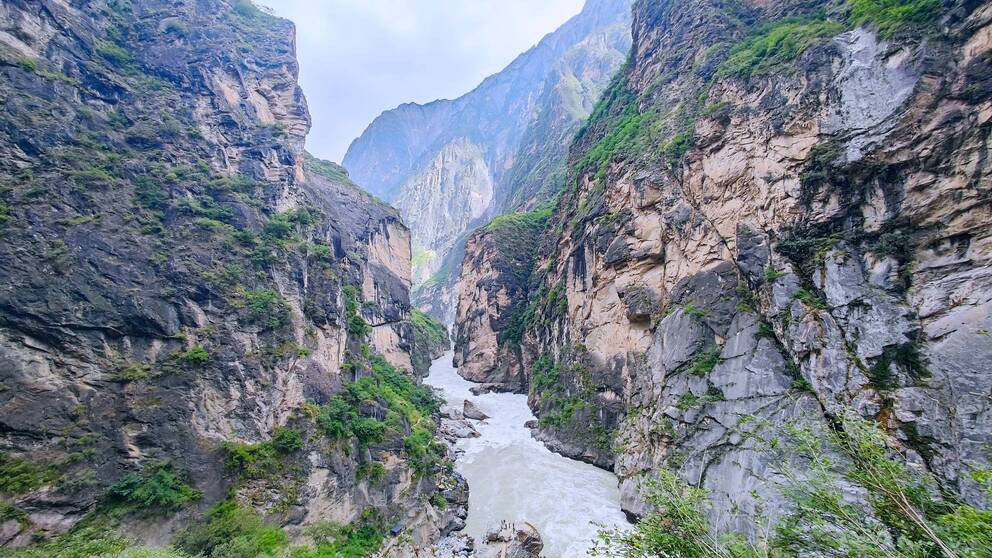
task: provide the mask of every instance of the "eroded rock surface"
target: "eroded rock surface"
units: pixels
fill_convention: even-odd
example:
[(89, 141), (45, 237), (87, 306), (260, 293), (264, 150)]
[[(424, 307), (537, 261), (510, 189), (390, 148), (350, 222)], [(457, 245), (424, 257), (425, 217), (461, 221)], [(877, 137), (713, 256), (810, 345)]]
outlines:
[[(514, 349), (539, 421), (539, 436), (557, 451), (614, 469), (620, 478), (623, 509), (635, 515), (646, 512), (641, 483), (664, 466), (712, 493), (712, 522), (718, 530), (754, 533), (753, 516), (780, 512), (783, 466), (766, 451), (767, 440), (785, 439), (785, 425), (825, 428), (829, 418), (849, 408), (887, 428), (893, 446), (939, 477), (942, 487), (979, 508), (990, 505), (972, 474), (990, 466), (992, 379), (989, 366), (991, 228), (987, 158), (992, 102), (992, 44), (988, 41), (992, 10), (987, 2), (945, 2), (933, 21), (882, 37), (874, 28), (840, 24), (793, 59), (754, 68), (729, 53), (755, 25), (775, 25), (787, 16), (816, 17), (803, 2), (746, 2), (733, 14), (724, 3), (699, 0), (688, 2), (642, 2), (635, 5), (632, 56), (572, 148), (569, 188), (552, 216), (528, 286), (524, 332)], [(490, 304), (486, 317), (467, 312), (455, 326), (462, 347), (475, 347), (479, 362), (495, 352), (492, 330), (479, 325), (505, 322), (520, 305)], [(499, 247), (476, 245), (466, 256), (459, 293), (469, 301), (511, 290), (468, 264), (492, 260)]]

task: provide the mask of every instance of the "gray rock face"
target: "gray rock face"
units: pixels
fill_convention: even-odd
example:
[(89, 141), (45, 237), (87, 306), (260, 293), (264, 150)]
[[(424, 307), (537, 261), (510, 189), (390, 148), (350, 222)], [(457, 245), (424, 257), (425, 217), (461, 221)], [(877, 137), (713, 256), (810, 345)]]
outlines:
[[(0, 544), (20, 545), (70, 529), (107, 496), (107, 489), (130, 473), (140, 475), (164, 464), (203, 496), (172, 520), (166, 517), (132, 535), (160, 542), (230, 493), (291, 530), (323, 519), (351, 523), (372, 507), (417, 514), (411, 528), (434, 538), (451, 518), (428, 509), (437, 483), (416, 477), (401, 444), (392, 438), (360, 450), (351, 440), (331, 444), (304, 410), (325, 403), (370, 366), (354, 356), (375, 352), (399, 369), (410, 370), (410, 234), (395, 211), (358, 189), (338, 166), (304, 157), (303, 147), (310, 120), (298, 83), (292, 25), (243, 3), (220, 0), (145, 0), (69, 3), (58, 0), (12, 0), (0, 8), (0, 247), (0, 461), (35, 471), (38, 479), (0, 497), (23, 521), (3, 524)], [(225, 445), (269, 443), (282, 426), (297, 432), (303, 441), (290, 440), (279, 474), (254, 479), (227, 465)], [(383, 484), (358, 473), (374, 461), (383, 466)]]
[[(882, 41), (872, 29), (839, 30), (780, 66), (741, 75), (716, 46), (739, 41), (750, 29), (718, 1), (696, 0), (687, 3), (641, 2), (635, 5), (632, 54), (628, 65), (572, 148), (574, 190), (565, 191), (537, 255), (526, 307), (533, 310), (522, 337), (518, 361), (528, 380), (531, 405), (540, 419), (537, 435), (555, 450), (614, 469), (621, 480), (622, 506), (635, 515), (647, 511), (641, 487), (659, 468), (668, 468), (711, 493), (710, 519), (718, 530), (755, 534), (754, 516), (780, 513), (786, 503), (779, 490), (787, 466), (802, 478), (802, 465), (788, 452), (768, 452), (768, 444), (788, 441), (788, 425), (823, 430), (840, 411), (850, 409), (887, 429), (891, 446), (934, 474), (955, 497), (983, 509), (991, 505), (974, 480), (974, 472), (988, 469), (992, 456), (978, 448), (992, 442), (989, 355), (992, 243), (986, 204), (992, 177), (984, 164), (992, 75), (989, 3), (946, 2), (937, 25), (921, 26)], [(750, 15), (758, 25), (808, 10), (807, 2), (749, 3)], [(479, 289), (472, 272), (462, 275), (462, 293)], [(634, 126), (651, 132), (626, 142), (622, 132)], [(681, 136), (692, 140), (682, 154), (671, 140)]]
[(379, 116), (350, 147), (343, 162), (360, 182), (381, 198), (394, 202), (413, 231), (415, 257), (415, 286), (426, 282), (430, 295), (423, 296), (418, 303), (447, 324), (452, 322), (454, 281), (461, 258), (448, 256), (461, 251), (466, 233), (499, 214), (526, 208), (551, 198), (563, 183), (568, 142), (591, 112), (598, 97), (626, 55), (630, 42), (630, 0), (590, 0), (580, 13), (515, 60), (507, 68), (483, 81), (476, 89), (456, 99), (435, 101), (426, 105), (404, 104)]

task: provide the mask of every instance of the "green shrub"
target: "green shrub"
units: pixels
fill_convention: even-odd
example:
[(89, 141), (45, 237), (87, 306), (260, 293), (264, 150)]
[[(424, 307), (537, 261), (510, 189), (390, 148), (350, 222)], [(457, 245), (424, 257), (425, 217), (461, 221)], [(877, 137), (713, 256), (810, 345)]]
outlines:
[(35, 72), (38, 66), (37, 61), (33, 59), (25, 57), (17, 59), (17, 65), (24, 70), (30, 72)]
[(202, 365), (208, 362), (210, 358), (209, 352), (203, 346), (194, 346), (181, 354), (180, 358), (187, 363), (193, 365)]
[(351, 285), (347, 285), (341, 288), (345, 304), (348, 331), (352, 336), (360, 338), (364, 337), (370, 333), (372, 329), (370, 325), (359, 312), (359, 293), (357, 288)]
[(0, 228), (8, 221), (12, 218), (10, 210), (6, 203), (0, 200)]
[(783, 271), (778, 271), (770, 265), (765, 268), (764, 277), (766, 283), (773, 284), (780, 278), (788, 274), (787, 272)]
[[(362, 447), (382, 442), (389, 432), (406, 435), (404, 442), (409, 461), (418, 474), (426, 474), (432, 466), (443, 458), (444, 453), (443, 446), (439, 447), (433, 436), (435, 425), (433, 417), (439, 410), (439, 402), (428, 387), (417, 383), (388, 363), (380, 354), (368, 354), (371, 374), (347, 384), (343, 393), (334, 397), (326, 404), (317, 409), (315, 420), (318, 427), (325, 436), (335, 440), (356, 440)], [(362, 409), (377, 409), (376, 415), (386, 414), (384, 420), (364, 415)], [(359, 366), (352, 363), (353, 368)]]
[(289, 305), (279, 292), (271, 289), (260, 289), (262, 290), (247, 291), (244, 295), (248, 320), (252, 323), (261, 324), (274, 329), (282, 327), (289, 324), (291, 320)]
[(828, 305), (822, 298), (806, 289), (801, 288), (794, 294), (794, 298), (817, 310), (824, 310), (828, 309)]
[(639, 520), (632, 530), (601, 530), (594, 554), (614, 558), (652, 558), (656, 557), (701, 558), (763, 558), (769, 556), (764, 551), (736, 536), (721, 538), (712, 533), (706, 514), (707, 495), (705, 490), (687, 484), (670, 471), (663, 469), (658, 472), (657, 478), (646, 484), (646, 499), (652, 511)]
[(677, 166), (682, 160), (694, 143), (694, 139), (692, 133), (686, 132), (681, 132), (677, 134), (667, 143), (663, 149), (668, 161), (671, 166)]
[(16, 496), (29, 492), (56, 481), (60, 476), (56, 468), (52, 465), (44, 465), (36, 460), (11, 456), (4, 452), (0, 452), (0, 494)]
[(436, 346), (443, 346), (447, 340), (447, 332), (442, 324), (417, 308), (411, 309), (411, 322), (414, 328), (416, 336)]
[(273, 432), (272, 438), (268, 441), (257, 443), (242, 443), (225, 441), (221, 446), (227, 455), (225, 463), (228, 468), (237, 472), (241, 478), (260, 479), (270, 478), (284, 472), (287, 468), (285, 457), (302, 449), (304, 445), (303, 434), (294, 429), (283, 427), (277, 427)]
[(202, 494), (188, 485), (167, 464), (140, 473), (128, 473), (108, 490), (108, 500), (135, 510), (167, 514), (175, 511), (200, 498)]
[(187, 530), (180, 534), (175, 544), (178, 548), (195, 556), (202, 555), (214, 558), (263, 558), (272, 556), (287, 545), (288, 539), (285, 533), (279, 528), (265, 525), (258, 513), (251, 509), (243, 508), (236, 502), (230, 500), (217, 505), (208, 512), (206, 522), (190, 526)]
[(129, 65), (132, 61), (132, 57), (130, 53), (117, 44), (110, 41), (99, 41), (96, 46), (96, 50), (97, 54), (118, 67), (123, 67)]
[(356, 475), (359, 478), (367, 478), (373, 483), (375, 483), (382, 479), (386, 472), (384, 465), (381, 462), (375, 461), (374, 462), (363, 464), (358, 468)]
[(316, 548), (306, 548), (294, 549), (293, 558), (365, 558), (375, 555), (382, 545), (387, 531), (387, 526), (383, 521), (366, 518), (358, 525), (352, 525), (342, 526), (329, 522), (314, 525), (309, 528), (307, 532), (317, 543)]
[(688, 368), (689, 373), (696, 376), (706, 376), (721, 362), (720, 355), (721, 352), (719, 347), (714, 347), (709, 349), (700, 351), (696, 353), (692, 361), (690, 361)]
[(96, 525), (87, 525), (75, 528), (64, 534), (47, 541), (42, 541), (28, 547), (14, 550), (9, 550), (1, 554), (6, 558), (67, 558), (116, 557), (130, 545), (129, 541), (108, 527)]

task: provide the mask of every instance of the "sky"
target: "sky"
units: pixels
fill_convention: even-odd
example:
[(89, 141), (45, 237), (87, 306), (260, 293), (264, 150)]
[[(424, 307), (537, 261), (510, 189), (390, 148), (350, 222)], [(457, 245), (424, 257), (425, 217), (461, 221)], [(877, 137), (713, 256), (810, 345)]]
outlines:
[(380, 113), (408, 101), (423, 103), (442, 98), (455, 98), (471, 90), (486, 77), (501, 70), (516, 57), (581, 10), (583, 0), (256, 0), (257, 4), (271, 8), (278, 15), (292, 20), (297, 25), (297, 48), (301, 69), (300, 79), (314, 123), (306, 147), (318, 157), (340, 162), (352, 140)]

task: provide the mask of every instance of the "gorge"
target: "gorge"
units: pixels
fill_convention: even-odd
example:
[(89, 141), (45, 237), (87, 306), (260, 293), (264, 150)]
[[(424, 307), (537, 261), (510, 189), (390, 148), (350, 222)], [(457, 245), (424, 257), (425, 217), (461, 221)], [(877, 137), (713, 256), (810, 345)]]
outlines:
[(992, 2), (972, 0), (587, 0), (581, 12), (463, 97), (389, 109), (371, 123), (338, 166), (304, 151), (311, 120), (299, 79), (294, 26), (249, 0), (0, 0), (0, 555), (15, 558), (461, 557), (570, 558), (588, 553), (614, 557), (992, 557), (992, 149)]

